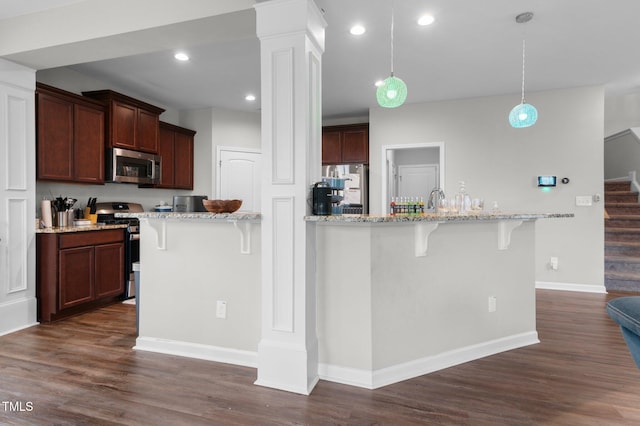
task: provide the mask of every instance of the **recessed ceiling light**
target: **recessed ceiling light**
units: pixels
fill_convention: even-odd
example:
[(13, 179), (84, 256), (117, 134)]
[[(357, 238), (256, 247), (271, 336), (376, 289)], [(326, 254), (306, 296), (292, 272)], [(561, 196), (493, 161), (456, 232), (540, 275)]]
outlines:
[(379, 80), (377, 81), (373, 84), (377, 87), (381, 86), (385, 83), (384, 82), (383, 80)]
[(181, 52), (174, 54), (174, 58), (180, 61), (187, 61), (189, 60), (189, 56), (185, 53)]
[(353, 35), (361, 35), (365, 33), (366, 31), (366, 30), (363, 26), (358, 24), (351, 27), (350, 32)]
[(252, 94), (249, 94), (245, 96), (245, 100), (248, 101), (254, 101), (256, 100), (256, 96)]
[(435, 19), (432, 15), (428, 15), (428, 14), (420, 17), (418, 21), (418, 24), (422, 26), (426, 26), (432, 24), (435, 20)]

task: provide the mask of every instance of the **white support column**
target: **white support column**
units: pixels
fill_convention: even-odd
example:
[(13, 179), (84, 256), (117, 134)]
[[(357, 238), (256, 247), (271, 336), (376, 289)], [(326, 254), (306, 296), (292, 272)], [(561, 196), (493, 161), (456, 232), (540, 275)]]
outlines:
[(36, 324), (37, 311), (36, 288), (35, 211), (35, 175), (35, 70), (30, 69), (0, 58), (0, 335), (7, 334)]
[(273, 0), (255, 5), (257, 17), (257, 34), (261, 42), (262, 128), (263, 175), (262, 194), (262, 336), (258, 350), (258, 374), (255, 384), (308, 395), (318, 381), (318, 354), (316, 329), (315, 258), (315, 226), (306, 223), (303, 218), (310, 211), (309, 200), (311, 183), (320, 179), (321, 171), (321, 58), (324, 49), (324, 29), (326, 25), (321, 13), (312, 0)]

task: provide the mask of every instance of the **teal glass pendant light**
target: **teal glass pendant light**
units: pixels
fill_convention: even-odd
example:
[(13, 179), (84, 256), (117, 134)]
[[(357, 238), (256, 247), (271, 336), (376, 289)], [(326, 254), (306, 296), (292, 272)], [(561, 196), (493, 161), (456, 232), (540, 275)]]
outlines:
[(394, 76), (393, 59), (394, 61), (394, 15), (393, 4), (392, 2), (391, 25), (391, 72), (389, 77), (384, 80), (380, 86), (378, 86), (376, 93), (377, 101), (380, 106), (387, 108), (395, 108), (400, 106), (405, 102), (407, 95), (407, 87), (403, 80)]
[[(526, 103), (525, 96), (525, 41), (523, 38), (522, 51), (522, 70), (521, 103), (515, 106), (509, 113), (509, 123), (514, 128), (524, 128), (532, 126), (536, 123), (538, 116), (537, 110), (533, 105)], [(525, 12), (516, 16), (516, 23), (525, 23), (530, 21), (533, 17), (533, 12)]]
[(407, 87), (403, 80), (396, 77), (391, 73), (390, 77), (384, 80), (382, 84), (377, 89), (376, 93), (378, 104), (383, 107), (390, 108), (400, 107), (405, 101), (407, 96)]
[(519, 104), (512, 109), (509, 115), (509, 121), (511, 126), (515, 128), (523, 128), (532, 126), (537, 120), (538, 114), (537, 110), (532, 104), (525, 103), (524, 98), (521, 104)]

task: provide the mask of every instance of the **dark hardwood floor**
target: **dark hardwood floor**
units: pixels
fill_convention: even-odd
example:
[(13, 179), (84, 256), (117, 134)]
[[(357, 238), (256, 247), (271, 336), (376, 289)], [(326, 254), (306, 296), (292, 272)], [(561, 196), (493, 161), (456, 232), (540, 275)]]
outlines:
[(252, 385), (256, 375), (255, 369), (131, 350), (135, 340), (135, 308), (131, 305), (118, 304), (53, 324), (36, 326), (0, 338), (0, 424), (17, 425), (246, 425), (308, 424), (313, 425), (412, 425), (640, 425), (640, 371), (635, 367), (617, 327), (606, 315), (604, 307), (607, 300), (624, 294), (605, 295), (538, 290), (538, 331), (542, 343), (489, 357), (372, 391), (321, 381), (308, 397)]

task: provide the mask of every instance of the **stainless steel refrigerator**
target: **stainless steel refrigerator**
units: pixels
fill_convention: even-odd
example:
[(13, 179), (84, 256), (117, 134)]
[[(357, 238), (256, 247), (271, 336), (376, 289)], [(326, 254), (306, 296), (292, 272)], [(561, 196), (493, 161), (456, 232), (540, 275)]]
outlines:
[(368, 166), (363, 164), (336, 164), (334, 165), (322, 165), (323, 177), (331, 177), (345, 179), (345, 187), (342, 193), (343, 198), (340, 202), (343, 214), (369, 214), (368, 181)]

